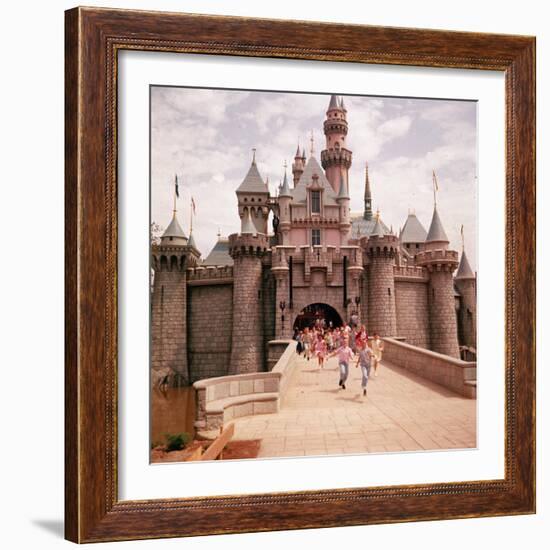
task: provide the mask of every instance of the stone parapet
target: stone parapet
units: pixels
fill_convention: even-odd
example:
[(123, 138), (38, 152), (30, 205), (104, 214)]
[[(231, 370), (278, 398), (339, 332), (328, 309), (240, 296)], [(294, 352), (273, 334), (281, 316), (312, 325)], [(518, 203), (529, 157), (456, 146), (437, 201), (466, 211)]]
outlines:
[(266, 235), (259, 233), (254, 234), (233, 234), (229, 236), (229, 253), (233, 259), (239, 256), (255, 256), (262, 257), (267, 253), (268, 247), (268, 240)]
[(209, 266), (205, 267), (187, 268), (187, 281), (190, 286), (223, 284), (230, 284), (233, 280), (233, 266), (227, 266), (219, 267), (215, 266)]
[(427, 282), (429, 278), (427, 270), (422, 267), (414, 266), (394, 266), (394, 276), (396, 281), (410, 281)]
[(434, 250), (424, 250), (415, 255), (416, 263), (420, 266), (424, 266), (431, 271), (437, 270), (438, 271), (448, 271), (453, 272), (458, 266), (458, 252), (451, 250), (438, 249)]
[(225, 423), (235, 418), (243, 416), (278, 412), (281, 400), (293, 374), (292, 368), (296, 354), (296, 343), (292, 340), (277, 340), (269, 342), (270, 355), (273, 359), (277, 354), (281, 355), (270, 372), (233, 375), (205, 379), (195, 382), (193, 386), (197, 393), (196, 406), (196, 419), (195, 426), (199, 432), (206, 432), (220, 428)]
[(383, 359), (394, 365), (403, 368), (466, 397), (475, 398), (476, 362), (468, 362), (429, 350), (410, 345), (392, 338), (383, 338), (385, 345)]

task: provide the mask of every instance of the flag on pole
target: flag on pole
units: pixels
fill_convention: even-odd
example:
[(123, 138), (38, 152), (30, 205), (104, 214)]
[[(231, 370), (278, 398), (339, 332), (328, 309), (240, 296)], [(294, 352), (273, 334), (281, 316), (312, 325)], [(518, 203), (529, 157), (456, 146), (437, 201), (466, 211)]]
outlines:
[(437, 176), (436, 178), (435, 170), (432, 170), (433, 178), (433, 182), (435, 190), (437, 191), (439, 190), (438, 185)]
[(176, 173), (175, 178), (175, 193), (177, 198), (179, 198), (179, 191), (178, 178)]
[(195, 202), (193, 197), (191, 197), (191, 203), (193, 214), (196, 214), (196, 207)]

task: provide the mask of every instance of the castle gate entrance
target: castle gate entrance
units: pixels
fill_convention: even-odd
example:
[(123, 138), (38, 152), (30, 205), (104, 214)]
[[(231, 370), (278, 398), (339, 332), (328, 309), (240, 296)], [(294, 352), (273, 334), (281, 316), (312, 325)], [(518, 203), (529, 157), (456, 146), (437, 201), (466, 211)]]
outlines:
[(343, 324), (340, 316), (336, 310), (328, 304), (320, 303), (314, 303), (304, 307), (294, 321), (293, 329), (302, 330), (307, 327), (311, 328), (318, 324), (328, 327), (338, 327)]

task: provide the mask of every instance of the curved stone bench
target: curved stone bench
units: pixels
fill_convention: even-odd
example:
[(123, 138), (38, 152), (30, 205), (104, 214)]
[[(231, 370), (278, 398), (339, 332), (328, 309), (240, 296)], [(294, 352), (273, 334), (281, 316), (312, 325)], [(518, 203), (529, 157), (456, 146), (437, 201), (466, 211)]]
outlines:
[(279, 409), (279, 396), (278, 392), (269, 392), (267, 393), (256, 393), (226, 398), (213, 401), (206, 404), (206, 422), (210, 429), (218, 427), (231, 420), (244, 416), (261, 414), (276, 413)]
[(219, 429), (224, 423), (241, 416), (273, 413), (279, 410), (279, 396), (281, 373), (263, 372), (206, 379), (198, 381), (193, 385), (197, 392), (197, 410), (195, 426), (198, 431), (207, 432)]

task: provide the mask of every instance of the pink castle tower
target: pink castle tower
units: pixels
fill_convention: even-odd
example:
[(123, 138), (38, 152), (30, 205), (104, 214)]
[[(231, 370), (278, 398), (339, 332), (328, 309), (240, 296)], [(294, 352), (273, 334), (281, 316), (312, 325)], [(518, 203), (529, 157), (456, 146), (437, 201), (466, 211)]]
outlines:
[(352, 152), (346, 147), (346, 139), (348, 131), (347, 115), (347, 111), (344, 104), (343, 98), (338, 99), (336, 95), (332, 95), (331, 98), (324, 123), (324, 131), (326, 138), (326, 149), (321, 152), (321, 160), (322, 166), (325, 170), (326, 176), (334, 191), (338, 192), (340, 187), (340, 182), (343, 177), (347, 187), (349, 185), (348, 176), (348, 171), (352, 162)]

